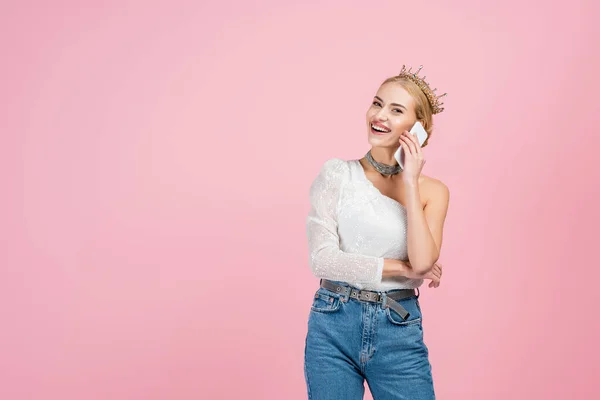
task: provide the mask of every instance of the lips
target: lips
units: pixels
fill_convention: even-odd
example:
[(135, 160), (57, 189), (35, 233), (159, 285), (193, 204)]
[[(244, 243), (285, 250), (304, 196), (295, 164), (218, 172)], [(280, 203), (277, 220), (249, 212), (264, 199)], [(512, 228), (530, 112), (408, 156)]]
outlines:
[(391, 129), (380, 123), (374, 122), (372, 122), (370, 128), (372, 133), (378, 135), (384, 135), (391, 132)]

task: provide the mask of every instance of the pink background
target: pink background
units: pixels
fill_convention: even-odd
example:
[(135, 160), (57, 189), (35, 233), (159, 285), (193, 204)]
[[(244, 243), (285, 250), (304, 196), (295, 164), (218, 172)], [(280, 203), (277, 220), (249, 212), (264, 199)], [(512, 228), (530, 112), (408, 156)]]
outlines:
[(599, 335), (598, 198), (600, 171), (597, 164), (600, 82), (598, 1), (561, 2), (404, 1), (233, 2), (86, 1), (3, 1), (0, 14), (1, 75), (0, 140), (1, 217), (0, 240), (0, 399), (114, 399), (306, 399), (302, 357), (309, 307), (319, 282), (309, 271), (305, 232), (309, 184), (328, 157), (360, 158), (369, 150), (363, 116), (380, 82), (406, 65), (424, 65), (423, 73), (434, 86), (449, 93), (428, 148), (425, 174), (441, 179), (452, 191), (441, 256), (445, 276), (439, 289), (422, 288), (425, 332), (438, 399), (592, 399), (598, 396)]

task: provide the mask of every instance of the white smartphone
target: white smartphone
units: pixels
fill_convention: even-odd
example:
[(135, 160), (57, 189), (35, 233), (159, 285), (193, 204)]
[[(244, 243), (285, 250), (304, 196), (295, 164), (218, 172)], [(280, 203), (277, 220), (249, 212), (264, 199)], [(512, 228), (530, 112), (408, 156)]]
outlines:
[[(413, 126), (410, 131), (411, 134), (416, 135), (419, 145), (422, 146), (428, 136), (427, 132), (418, 120)], [(403, 168), (404, 160), (404, 152), (401, 145), (394, 155), (395, 158), (398, 162), (401, 168)]]

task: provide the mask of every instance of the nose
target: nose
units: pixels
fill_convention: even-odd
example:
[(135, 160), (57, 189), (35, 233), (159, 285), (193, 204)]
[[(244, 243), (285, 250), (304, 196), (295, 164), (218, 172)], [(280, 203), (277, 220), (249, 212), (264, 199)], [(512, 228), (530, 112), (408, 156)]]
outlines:
[(387, 120), (387, 116), (386, 112), (384, 108), (382, 108), (376, 113), (375, 118), (376, 116), (376, 120), (385, 121)]

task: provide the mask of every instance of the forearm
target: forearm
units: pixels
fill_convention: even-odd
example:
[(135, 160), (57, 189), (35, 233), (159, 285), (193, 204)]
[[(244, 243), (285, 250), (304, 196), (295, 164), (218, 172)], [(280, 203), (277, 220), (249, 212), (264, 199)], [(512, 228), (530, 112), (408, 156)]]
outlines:
[(407, 277), (413, 279), (419, 279), (427, 274), (428, 271), (422, 272), (415, 271), (412, 267), (409, 261), (405, 261), (394, 259), (389, 259), (385, 258), (383, 268), (382, 277), (387, 277), (402, 276)]
[(342, 251), (334, 244), (328, 244), (328, 241), (321, 237), (319, 243), (309, 240), (311, 250), (310, 257), (310, 265), (314, 276), (323, 279), (350, 281), (363, 283), (376, 284), (381, 282), (382, 273), (385, 262), (383, 258), (353, 253), (349, 253)]
[(411, 268), (408, 263), (400, 260), (394, 259), (389, 259), (385, 258), (382, 273), (382, 277), (405, 276), (407, 275), (407, 271)]
[(421, 203), (418, 182), (406, 184), (407, 234), (407, 248), (410, 265), (415, 272), (424, 273), (428, 272), (439, 258), (439, 251), (429, 228)]

